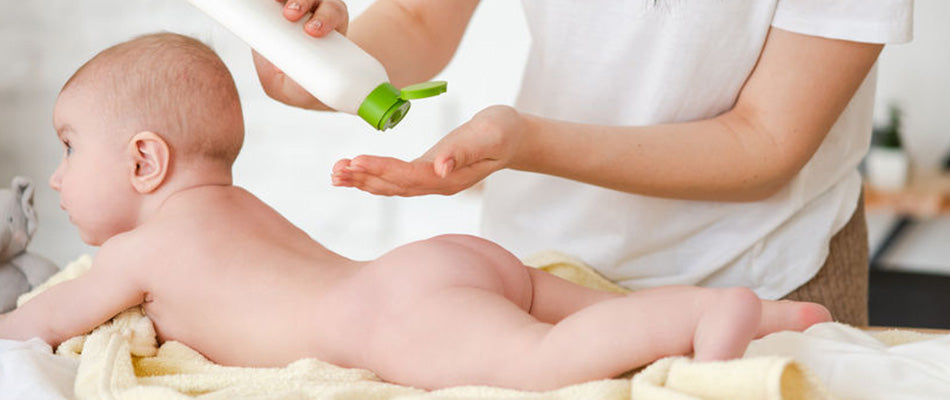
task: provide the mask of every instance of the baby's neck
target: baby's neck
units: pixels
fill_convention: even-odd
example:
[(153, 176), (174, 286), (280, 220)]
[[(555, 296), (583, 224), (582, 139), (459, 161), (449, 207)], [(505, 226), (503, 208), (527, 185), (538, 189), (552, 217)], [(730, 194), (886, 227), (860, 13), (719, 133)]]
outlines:
[(169, 177), (160, 187), (153, 192), (144, 195), (139, 220), (139, 225), (146, 222), (149, 218), (155, 215), (167, 204), (175, 198), (180, 197), (184, 193), (192, 191), (196, 189), (207, 187), (231, 187), (233, 182), (230, 171), (224, 172), (214, 173), (207, 171), (191, 170), (193, 171), (181, 172)]

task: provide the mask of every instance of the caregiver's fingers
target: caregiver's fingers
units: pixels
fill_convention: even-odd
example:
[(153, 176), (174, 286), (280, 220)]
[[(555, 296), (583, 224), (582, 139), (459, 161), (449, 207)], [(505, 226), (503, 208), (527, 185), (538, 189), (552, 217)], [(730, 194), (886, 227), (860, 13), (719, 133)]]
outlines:
[(310, 10), (305, 10), (302, 3), (306, 0), (300, 0), (288, 1), (276, 0), (279, 2), (284, 4), (282, 9), (282, 13), (285, 18), (290, 21), (295, 22), (301, 19)]
[(312, 14), (304, 26), (304, 30), (310, 35), (316, 37), (321, 37), (333, 30), (337, 30), (341, 33), (345, 34), (348, 26), (349, 17), (347, 8), (345, 4), (342, 0), (288, 0), (283, 7), (283, 14), (286, 19), (294, 22), (298, 21), (307, 14), (312, 12)]
[(364, 173), (368, 175), (381, 175), (384, 173), (395, 174), (395, 171), (411, 169), (407, 162), (397, 159), (389, 157), (380, 157), (374, 156), (362, 155), (351, 159), (343, 159), (339, 160), (333, 165), (331, 175), (334, 179), (334, 184), (341, 182), (347, 182), (346, 186), (353, 186), (351, 182), (355, 173)]
[(265, 58), (255, 51), (252, 50), (252, 56), (254, 65), (257, 72), (260, 83), (264, 91), (269, 97), (289, 105), (316, 110), (331, 110), (325, 105), (291, 79), (278, 68)]
[(414, 195), (407, 188), (386, 180), (377, 176), (360, 173), (354, 173), (345, 178), (334, 176), (333, 184), (336, 186), (351, 187), (376, 195), (387, 196), (402, 196), (406, 197)]
[[(333, 175), (333, 184), (337, 186), (352, 187), (374, 194), (389, 196), (413, 196), (434, 194), (451, 195), (466, 189), (477, 183), (493, 171), (493, 167), (487, 162), (481, 162), (456, 170), (446, 177), (442, 177), (435, 173), (432, 162), (420, 159), (412, 162), (406, 162), (394, 159), (372, 159), (380, 162), (372, 167), (366, 168), (356, 166), (352, 163)], [(375, 169), (382, 165), (386, 165), (383, 170)]]
[(439, 193), (431, 189), (432, 182), (438, 179), (432, 171), (431, 162), (418, 160), (411, 162), (403, 161), (395, 158), (361, 155), (348, 161), (340, 160), (334, 165), (333, 184), (337, 186), (353, 187), (373, 194), (389, 196), (410, 196)]
[(312, 36), (317, 37), (323, 37), (334, 29), (345, 36), (348, 26), (349, 19), (347, 7), (342, 0), (321, 0), (317, 6), (312, 16), (305, 26), (305, 31)]
[(418, 186), (428, 178), (434, 177), (434, 173), (432, 169), (431, 162), (420, 159), (410, 162), (391, 157), (384, 157), (365, 155), (361, 155), (350, 160), (343, 170), (345, 173), (355, 173), (364, 174), (368, 176), (375, 176), (403, 187), (411, 187)]
[[(459, 190), (453, 190), (441, 184), (445, 183), (430, 179), (428, 183), (419, 181), (407, 186), (404, 180), (394, 181), (378, 176), (357, 172), (349, 175), (349, 178), (339, 178), (335, 177), (334, 184), (338, 186), (351, 187), (376, 195), (409, 197), (414, 196), (437, 194), (448, 195), (456, 193)], [(435, 184), (439, 186), (429, 186), (429, 184)]]
[(349, 19), (347, 7), (342, 0), (276, 0), (284, 4), (282, 11), (284, 17), (290, 21), (296, 22), (311, 12), (312, 14), (304, 26), (305, 32), (315, 37), (322, 37), (332, 30), (336, 30), (345, 35), (348, 25)]
[(332, 170), (332, 174), (335, 175), (343, 172), (346, 167), (350, 164), (350, 160), (348, 159), (342, 159), (340, 160), (339, 160), (333, 165)]

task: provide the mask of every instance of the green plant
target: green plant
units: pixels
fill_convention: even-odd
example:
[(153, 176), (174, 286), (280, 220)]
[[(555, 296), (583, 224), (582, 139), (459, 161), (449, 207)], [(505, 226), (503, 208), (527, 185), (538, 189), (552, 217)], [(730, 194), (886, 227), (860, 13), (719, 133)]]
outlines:
[(872, 133), (872, 145), (879, 147), (898, 149), (902, 147), (901, 137), (902, 111), (898, 106), (891, 104), (888, 109), (888, 121), (886, 125), (874, 127)]

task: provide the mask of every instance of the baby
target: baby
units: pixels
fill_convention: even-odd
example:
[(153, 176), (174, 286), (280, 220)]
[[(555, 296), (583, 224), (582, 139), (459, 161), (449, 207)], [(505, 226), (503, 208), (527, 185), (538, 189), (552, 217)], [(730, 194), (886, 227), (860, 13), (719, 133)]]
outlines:
[(232, 185), (231, 166), (243, 143), (243, 123), (239, 98), (230, 73), (213, 51), (200, 42), (180, 35), (166, 33), (143, 36), (104, 50), (84, 65), (66, 82), (55, 104), (53, 124), (65, 147), (63, 160), (49, 181), (85, 242), (101, 246), (87, 274), (51, 288), (14, 311), (0, 317), (0, 337), (24, 340), (36, 336), (53, 345), (87, 332), (129, 307), (142, 305), (162, 341), (179, 340), (219, 364), (256, 367), (278, 367), (308, 356), (341, 366), (367, 368), (387, 381), (429, 389), (460, 385), (489, 385), (541, 391), (595, 379), (610, 378), (665, 356), (692, 354), (699, 360), (722, 360), (741, 356), (751, 339), (780, 330), (800, 330), (831, 318), (824, 306), (808, 303), (762, 301), (746, 288), (712, 289), (693, 287), (664, 287), (623, 295), (591, 290), (526, 266), (500, 246), (473, 236), (445, 235), (401, 246), (372, 261), (354, 261), (326, 249), (246, 190)]

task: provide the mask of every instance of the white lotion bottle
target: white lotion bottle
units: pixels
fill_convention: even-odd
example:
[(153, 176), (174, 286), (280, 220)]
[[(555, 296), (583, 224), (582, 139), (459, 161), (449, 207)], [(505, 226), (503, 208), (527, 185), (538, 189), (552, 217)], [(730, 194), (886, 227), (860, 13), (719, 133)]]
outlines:
[(438, 95), (446, 90), (446, 83), (441, 81), (429, 82), (410, 86), (400, 90), (391, 85), (385, 69), (378, 61), (344, 36), (333, 30), (323, 38), (313, 38), (303, 31), (303, 24), (309, 19), (305, 17), (296, 23), (286, 20), (282, 13), (282, 4), (271, 0), (187, 0), (193, 5), (214, 19), (245, 42), (327, 106), (339, 111), (359, 116), (381, 132), (398, 124), (409, 110), (410, 104), (408, 100)]

